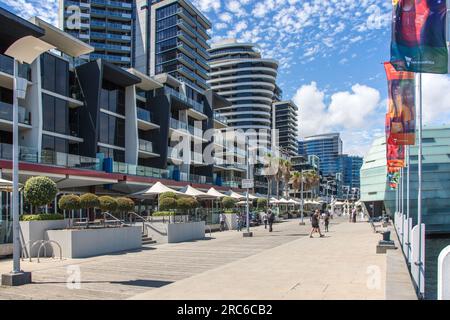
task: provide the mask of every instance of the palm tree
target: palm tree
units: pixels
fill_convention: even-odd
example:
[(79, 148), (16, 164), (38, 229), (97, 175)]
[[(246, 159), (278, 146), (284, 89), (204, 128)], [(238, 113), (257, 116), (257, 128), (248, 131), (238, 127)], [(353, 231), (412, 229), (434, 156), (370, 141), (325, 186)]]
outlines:
[(275, 162), (276, 159), (269, 153), (264, 156), (264, 166), (262, 170), (262, 174), (266, 177), (268, 184), (268, 201), (270, 200), (271, 188), (271, 184), (277, 173), (278, 167)]
[(294, 198), (297, 193), (298, 193), (301, 188), (302, 178), (302, 173), (298, 171), (294, 171), (291, 175), (291, 182), (295, 193)]
[(276, 171), (275, 177), (277, 190), (277, 199), (279, 199), (279, 187), (280, 183), (283, 178), (283, 174), (284, 160), (280, 158), (277, 159), (278, 165)]
[(291, 173), (292, 165), (290, 161), (288, 160), (284, 160), (282, 163), (281, 169), (284, 182), (285, 194), (288, 199), (289, 196), (289, 183), (291, 179)]

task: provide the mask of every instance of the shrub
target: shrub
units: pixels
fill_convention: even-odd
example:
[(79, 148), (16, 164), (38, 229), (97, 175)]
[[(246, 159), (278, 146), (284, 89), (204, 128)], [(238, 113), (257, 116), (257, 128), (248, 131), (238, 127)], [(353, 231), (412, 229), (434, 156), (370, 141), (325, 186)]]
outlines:
[(167, 216), (174, 216), (175, 214), (174, 212), (166, 211), (157, 211), (152, 214), (152, 216), (156, 217)]
[(135, 206), (135, 205), (134, 201), (129, 198), (125, 197), (120, 197), (116, 199), (117, 203), (117, 211), (122, 212), (129, 212), (134, 210)]
[(76, 210), (80, 209), (80, 197), (76, 195), (72, 194), (68, 195), (64, 195), (59, 199), (58, 204), (59, 208), (63, 210)]
[(257, 208), (261, 210), (265, 210), (267, 207), (267, 199), (263, 198), (259, 198), (258, 200), (257, 198)]
[(175, 193), (171, 192), (166, 192), (159, 195), (159, 200), (165, 199), (166, 198), (170, 198), (177, 199), (177, 197)]
[(109, 196), (102, 196), (98, 198), (100, 205), (100, 209), (104, 212), (113, 212), (116, 210), (117, 206), (117, 201), (113, 198)]
[(188, 210), (197, 208), (199, 204), (195, 198), (188, 197), (184, 197), (182, 198), (178, 198), (180, 199), (176, 200), (177, 204), (177, 209), (184, 210)]
[(230, 209), (234, 208), (236, 204), (236, 200), (234, 198), (228, 197), (224, 197), (222, 200), (222, 204), (225, 209)]
[(64, 218), (64, 216), (59, 214), (43, 214), (33, 215), (29, 214), (31, 215), (22, 215), (20, 218), (21, 221), (34, 221), (53, 220), (63, 220)]
[(100, 202), (98, 198), (95, 194), (89, 193), (87, 193), (80, 196), (80, 207), (84, 209), (96, 208), (100, 207)]
[(159, 200), (159, 209), (165, 211), (176, 209), (177, 205), (177, 200), (174, 198), (167, 197)]
[(27, 180), (24, 187), (24, 196), (27, 201), (32, 205), (37, 207), (46, 205), (52, 201), (55, 197), (58, 191), (56, 185), (50, 178), (43, 176), (39, 176), (37, 177), (33, 177)]

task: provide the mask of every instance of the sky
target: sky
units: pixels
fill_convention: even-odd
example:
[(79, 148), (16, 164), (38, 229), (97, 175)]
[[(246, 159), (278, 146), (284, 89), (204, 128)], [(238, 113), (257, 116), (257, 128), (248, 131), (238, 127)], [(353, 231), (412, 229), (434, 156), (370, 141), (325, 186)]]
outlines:
[[(387, 86), (382, 62), (389, 60), (391, 4), (388, 0), (208, 0), (191, 0), (212, 22), (212, 42), (227, 38), (235, 38), (240, 41), (257, 43), (263, 57), (277, 59), (280, 65), (277, 80), (283, 91), (283, 100), (292, 99), (299, 107), (299, 129), (301, 137), (328, 132), (340, 132), (343, 140), (345, 153), (364, 156), (369, 149), (373, 138), (384, 134), (384, 115), (386, 111)], [(446, 75), (435, 75), (425, 74), (423, 78), (424, 124), (445, 124), (450, 122), (450, 78)], [(0, 0), (0, 5), (25, 18), (36, 15), (57, 25), (58, 0)]]

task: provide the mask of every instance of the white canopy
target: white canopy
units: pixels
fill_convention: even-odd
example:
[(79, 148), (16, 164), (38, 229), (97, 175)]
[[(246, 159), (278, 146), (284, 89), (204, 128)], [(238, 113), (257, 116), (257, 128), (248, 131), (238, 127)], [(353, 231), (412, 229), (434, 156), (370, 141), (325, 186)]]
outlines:
[(279, 200), (273, 197), (270, 199), (270, 204), (278, 204)]
[(246, 198), (246, 197), (243, 196), (231, 190), (226, 193), (227, 195), (228, 196), (235, 199), (242, 200)]
[(153, 186), (146, 190), (138, 193), (136, 195), (153, 197), (154, 196), (158, 196), (163, 193), (170, 192), (172, 192), (176, 194), (180, 194), (181, 193), (168, 187), (158, 181), (158, 182), (153, 185)]
[(2, 179), (0, 177), (0, 187), (12, 187), (13, 183), (13, 182), (8, 180)]
[(212, 187), (207, 191), (206, 195), (207, 194), (209, 195), (217, 198), (221, 198), (226, 197), (226, 195), (219, 192), (215, 189)]
[(283, 198), (279, 200), (278, 203), (279, 204), (289, 204), (289, 201), (284, 198)]
[(302, 203), (300, 202), (298, 202), (293, 199), (292, 199), (288, 200), (289, 205), (290, 204), (292, 204), (297, 205)]
[(342, 205), (347, 204), (345, 202), (337, 201), (332, 204), (337, 205)]
[[(260, 198), (256, 196), (254, 196), (256, 195), (249, 194), (249, 200), (254, 200)], [(247, 192), (244, 192), (244, 197), (248, 196), (247, 195)]]
[(218, 197), (216, 196), (210, 195), (195, 188), (189, 185), (180, 190), (180, 192), (188, 196), (197, 197), (195, 198), (204, 199), (214, 199)]

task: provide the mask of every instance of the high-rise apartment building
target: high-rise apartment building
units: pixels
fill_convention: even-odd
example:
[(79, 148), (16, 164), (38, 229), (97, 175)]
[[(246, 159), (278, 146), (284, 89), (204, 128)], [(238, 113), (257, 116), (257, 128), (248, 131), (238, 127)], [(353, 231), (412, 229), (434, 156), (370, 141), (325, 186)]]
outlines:
[(298, 108), (293, 101), (282, 101), (278, 102), (273, 102), (273, 129), (276, 129), (277, 131), (279, 143), (280, 148), (284, 150), (291, 157), (298, 155), (298, 119), (297, 121), (298, 113)]
[(128, 68), (133, 65), (133, 60), (134, 12), (134, 0), (59, 0), (59, 27), (71, 35), (94, 47), (95, 51), (89, 54), (79, 57), (85, 60), (93, 60), (100, 59), (112, 63), (121, 67)]
[(323, 134), (305, 137), (303, 141), (303, 148), (307, 155), (317, 155), (320, 159), (320, 168), (323, 175), (328, 176), (333, 176), (337, 173), (341, 172), (340, 158), (342, 154), (343, 144), (339, 133), (331, 133), (327, 134)]
[(236, 40), (233, 39), (213, 44), (209, 51), (210, 55), (210, 62), (211, 70), (209, 82), (213, 90), (230, 101), (232, 106), (224, 108), (218, 110), (221, 114), (227, 117), (229, 126), (235, 129), (250, 130), (264, 130), (270, 133), (272, 126), (272, 103), (274, 99), (276, 88), (276, 80), (278, 64), (275, 60), (262, 58), (260, 52), (256, 50), (255, 45), (248, 43), (238, 43)]
[(195, 99), (196, 91), (201, 93), (209, 88), (207, 82), (209, 70), (208, 57), (209, 44), (207, 42), (210, 38), (208, 31), (211, 27), (211, 23), (193, 4), (186, 0), (168, 0), (156, 1), (136, 0), (136, 36), (135, 40), (136, 54), (136, 69), (151, 76), (159, 74), (166, 73), (195, 90), (194, 92), (187, 92), (189, 97)]

